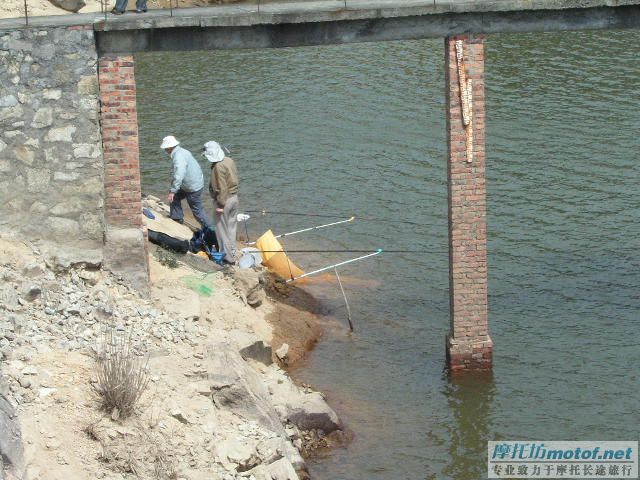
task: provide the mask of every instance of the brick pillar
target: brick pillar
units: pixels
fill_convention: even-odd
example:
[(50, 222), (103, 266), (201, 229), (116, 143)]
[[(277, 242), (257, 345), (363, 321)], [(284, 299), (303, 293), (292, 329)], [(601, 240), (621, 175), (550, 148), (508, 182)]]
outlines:
[[(447, 119), (449, 235), (450, 307), (451, 323), (446, 345), (447, 361), (451, 371), (478, 369), (490, 369), (492, 365), (492, 341), (488, 333), (487, 298), (486, 184), (485, 177), (485, 107), (484, 84), (484, 56), (483, 37), (478, 34), (445, 38), (446, 99)], [(464, 125), (461, 99), (456, 44), (459, 39), (463, 41), (464, 71), (472, 83), (472, 100), (471, 130)], [(469, 137), (472, 130), (472, 156), (468, 157)]]
[(105, 198), (105, 218), (107, 226), (105, 257), (108, 269), (121, 274), (135, 286), (145, 288), (149, 279), (148, 260), (145, 247), (146, 239), (143, 231), (139, 158), (136, 92), (133, 56), (128, 55), (100, 57), (98, 73), (99, 78), (101, 109), (101, 126), (103, 146)]

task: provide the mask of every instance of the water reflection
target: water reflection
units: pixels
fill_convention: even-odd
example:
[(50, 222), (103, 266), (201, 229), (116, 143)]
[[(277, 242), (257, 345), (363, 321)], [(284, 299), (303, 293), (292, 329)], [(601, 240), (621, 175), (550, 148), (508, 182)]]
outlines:
[[(637, 127), (640, 115), (640, 71), (634, 46), (640, 41), (640, 31), (489, 36), (487, 40), (487, 170), (489, 242), (489, 297), (491, 336), (499, 348), (494, 354), (496, 386), (491, 376), (441, 377), (449, 315), (446, 179), (442, 40), (292, 49), (146, 54), (136, 58), (143, 186), (147, 192), (165, 191), (168, 160), (158, 151), (158, 139), (171, 132), (193, 150), (212, 137), (230, 144), (242, 172), (243, 209), (327, 213), (412, 221), (420, 226), (363, 221), (285, 242), (289, 250), (312, 248), (320, 253), (291, 256), (302, 268), (311, 269), (347, 259), (324, 250), (375, 247), (422, 252), (384, 255), (341, 271), (354, 316), (356, 335), (346, 338), (344, 305), (337, 285), (322, 277), (312, 287), (323, 290), (333, 316), (326, 335), (299, 376), (328, 394), (330, 402), (357, 433), (354, 443), (311, 465), (313, 478), (331, 480), (445, 479), (474, 480), (486, 477), (486, 441), (502, 438), (638, 438), (638, 422), (629, 421), (629, 412), (637, 412), (637, 374), (631, 366), (640, 363), (638, 305), (640, 230), (637, 189), (639, 174)], [(270, 228), (280, 233), (314, 225), (310, 218), (255, 214), (249, 227), (252, 238)]]
[(462, 479), (484, 478), (486, 470), (486, 442), (492, 439), (492, 406), (496, 389), (492, 371), (471, 374), (459, 374), (450, 376), (444, 390), (454, 421), (450, 428), (449, 463), (443, 470), (447, 478)]

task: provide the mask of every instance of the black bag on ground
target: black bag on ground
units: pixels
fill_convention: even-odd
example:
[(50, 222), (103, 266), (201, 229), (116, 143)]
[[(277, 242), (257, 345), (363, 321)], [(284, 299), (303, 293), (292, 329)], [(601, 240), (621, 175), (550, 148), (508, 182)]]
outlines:
[(170, 236), (161, 232), (154, 231), (152, 230), (148, 230), (148, 237), (151, 242), (158, 245), (163, 247), (174, 251), (178, 253), (187, 253), (189, 250), (189, 241), (185, 240), (181, 240)]
[(190, 242), (190, 251), (193, 253), (197, 253), (201, 251), (211, 252), (209, 251), (217, 252), (219, 248), (215, 231), (206, 227), (204, 227), (194, 233)]

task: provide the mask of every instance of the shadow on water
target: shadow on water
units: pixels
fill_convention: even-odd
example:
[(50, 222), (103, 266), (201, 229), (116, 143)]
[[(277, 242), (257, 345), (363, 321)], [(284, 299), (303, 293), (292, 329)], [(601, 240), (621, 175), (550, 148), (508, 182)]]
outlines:
[[(458, 374), (449, 376), (449, 380), (444, 389), (444, 394), (448, 400), (448, 405), (452, 413), (453, 423), (450, 428), (449, 464), (442, 471), (448, 478), (463, 479), (485, 478), (486, 462), (479, 459), (486, 459), (487, 453), (486, 449), (487, 441), (492, 439), (492, 406), (496, 388), (492, 372), (475, 372), (471, 374)], [(479, 468), (484, 465), (484, 469)]]

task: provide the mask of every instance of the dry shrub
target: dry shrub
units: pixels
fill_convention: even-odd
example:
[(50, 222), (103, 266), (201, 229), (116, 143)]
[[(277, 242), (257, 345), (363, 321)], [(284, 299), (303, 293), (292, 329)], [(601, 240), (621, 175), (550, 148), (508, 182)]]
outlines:
[(98, 425), (100, 421), (98, 419), (98, 421), (90, 423), (83, 428), (84, 433), (92, 440), (97, 441), (99, 441), (99, 434)]
[(100, 397), (104, 409), (112, 413), (112, 419), (125, 418), (132, 414), (137, 403), (149, 384), (150, 378), (148, 371), (148, 358), (137, 357), (132, 350), (132, 328), (128, 334), (124, 331), (119, 331), (115, 326), (111, 325), (105, 329), (102, 345), (98, 349), (96, 364), (97, 381), (94, 388)]
[(111, 471), (123, 474), (133, 474), (137, 477), (141, 478), (159, 480), (175, 480), (179, 479), (178, 468), (178, 461), (175, 455), (175, 447), (171, 442), (170, 437), (160, 431), (154, 432), (148, 430), (141, 422), (134, 420), (127, 423), (127, 433), (118, 432), (117, 437), (109, 436), (108, 432), (110, 424), (109, 420), (103, 418), (86, 426), (83, 430), (91, 439), (100, 444), (100, 451), (97, 458)]
[(177, 466), (176, 463), (175, 458), (167, 456), (163, 451), (157, 450), (154, 460), (154, 475), (156, 480), (177, 480), (178, 478)]

